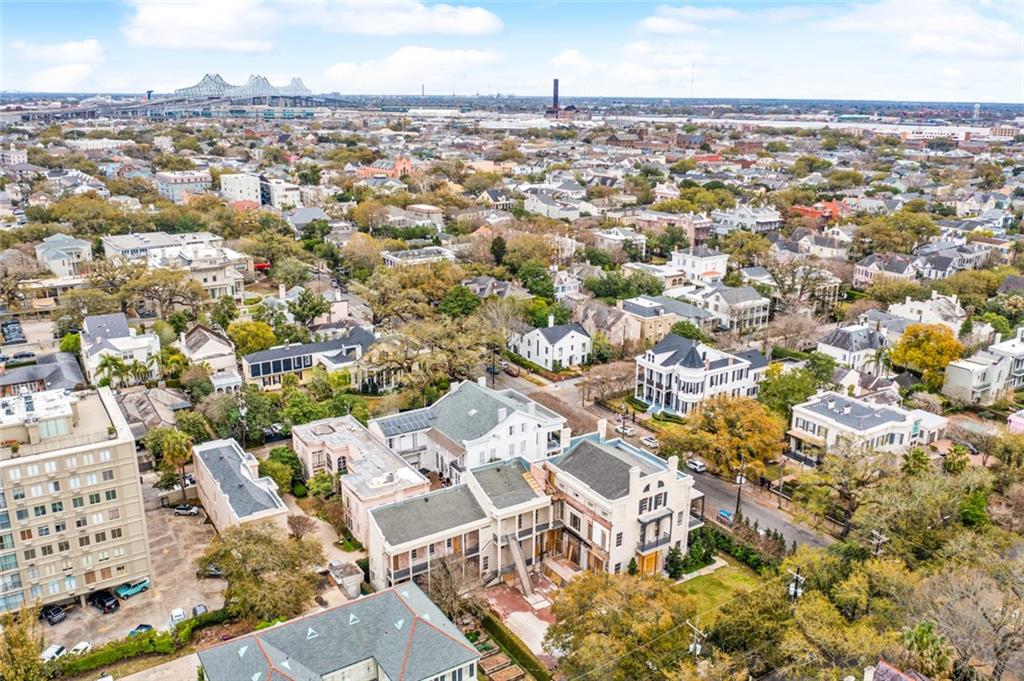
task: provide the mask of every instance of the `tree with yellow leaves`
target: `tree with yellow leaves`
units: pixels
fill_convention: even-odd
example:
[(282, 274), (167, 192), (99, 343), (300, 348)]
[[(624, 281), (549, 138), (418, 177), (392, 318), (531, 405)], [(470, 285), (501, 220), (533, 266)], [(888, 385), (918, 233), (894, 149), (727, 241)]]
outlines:
[(662, 440), (662, 454), (667, 455), (674, 454), (683, 459), (698, 453), (713, 469), (731, 475), (743, 468), (746, 477), (755, 477), (763, 472), (766, 463), (777, 458), (782, 452), (784, 427), (782, 421), (768, 412), (762, 404), (749, 397), (732, 397), (723, 393), (709, 399), (696, 411), (689, 415), (684, 424), (670, 428)]
[(921, 373), (924, 383), (932, 390), (938, 390), (942, 386), (944, 368), (951, 362), (962, 356), (964, 348), (948, 327), (940, 324), (911, 324), (905, 330), (900, 340), (893, 348), (890, 354), (890, 360), (895, 364)]

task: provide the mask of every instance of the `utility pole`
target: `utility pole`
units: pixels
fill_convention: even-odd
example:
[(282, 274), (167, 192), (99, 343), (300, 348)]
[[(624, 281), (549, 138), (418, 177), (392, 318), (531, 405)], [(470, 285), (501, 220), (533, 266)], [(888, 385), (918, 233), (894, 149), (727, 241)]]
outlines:
[(701, 653), (702, 646), (707, 637), (707, 633), (699, 628), (688, 620), (687, 619), (686, 623), (693, 633), (692, 640), (689, 651), (695, 661)]
[(788, 570), (789, 574), (794, 578), (789, 583), (788, 590), (791, 600), (795, 601), (803, 594), (803, 585), (805, 581), (805, 577), (801, 576), (799, 568), (796, 571)]
[(737, 479), (737, 490), (736, 505), (734, 515), (734, 522), (739, 518), (741, 506), (741, 498), (743, 483), (745, 480), (744, 474), (745, 466), (745, 460), (742, 454), (740, 456), (740, 467)]
[(889, 541), (888, 537), (878, 531), (872, 530), (871, 535), (871, 540), (870, 540), (874, 547), (873, 554), (874, 557), (878, 557), (881, 552), (882, 546)]

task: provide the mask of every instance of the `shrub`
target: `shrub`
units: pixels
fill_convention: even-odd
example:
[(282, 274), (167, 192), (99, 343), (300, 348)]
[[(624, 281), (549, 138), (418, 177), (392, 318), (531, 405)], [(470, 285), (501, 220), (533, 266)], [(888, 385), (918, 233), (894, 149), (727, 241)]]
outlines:
[(193, 632), (208, 627), (222, 624), (230, 620), (230, 614), (226, 608), (222, 608), (218, 610), (209, 611), (200, 615), (186, 620), (178, 624), (176, 628), (176, 637), (179, 645), (186, 645), (190, 640)]
[(355, 561), (356, 565), (363, 571), (364, 582), (370, 582), (369, 567), (369, 562), (368, 558), (360, 558)]
[(171, 633), (151, 631), (144, 634), (110, 642), (84, 655), (78, 656), (67, 656), (60, 659), (56, 668), (59, 675), (73, 676), (108, 666), (121, 661), (149, 654), (171, 654), (176, 648), (175, 640)]
[(641, 400), (633, 396), (627, 396), (624, 401), (631, 406), (637, 411), (646, 412), (649, 407), (649, 405)]
[(292, 486), (292, 494), (297, 498), (302, 498), (308, 496), (308, 491), (306, 487), (301, 483), (297, 483)]
[(484, 628), (488, 631), (495, 642), (499, 644), (520, 667), (538, 681), (551, 681), (551, 675), (547, 668), (525, 645), (522, 641), (491, 613), (487, 612), (483, 617)]
[(701, 533), (701, 537), (705, 539), (713, 546), (719, 550), (735, 558), (757, 572), (762, 573), (767, 569), (776, 567), (779, 562), (766, 556), (757, 549), (753, 547), (735, 540), (732, 536), (717, 528), (706, 526), (696, 531)]

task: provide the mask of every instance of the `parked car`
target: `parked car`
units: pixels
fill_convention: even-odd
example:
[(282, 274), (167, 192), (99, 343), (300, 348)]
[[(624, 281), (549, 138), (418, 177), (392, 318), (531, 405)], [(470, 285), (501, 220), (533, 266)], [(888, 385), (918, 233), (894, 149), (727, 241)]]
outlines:
[(699, 460), (695, 459), (688, 459), (686, 463), (687, 467), (691, 470), (695, 472), (702, 473), (708, 470), (705, 463)]
[(150, 580), (147, 578), (131, 582), (127, 582), (116, 588), (114, 592), (117, 597), (125, 600), (139, 593), (147, 591), (150, 586)]
[(195, 605), (192, 609), (192, 616), (197, 617), (208, 612), (208, 607), (204, 604), (200, 603)]
[(199, 513), (199, 509), (197, 506), (186, 504), (175, 506), (174, 513), (175, 516), (197, 516)]
[(96, 680), (99, 681), (115, 681), (113, 676), (109, 674), (103, 674)]
[(153, 630), (153, 626), (148, 624), (139, 624), (127, 634), (131, 637), (137, 636)]
[(635, 434), (635, 430), (632, 426), (628, 425), (619, 425), (614, 428), (615, 432), (619, 433), (626, 436), (631, 436)]
[(65, 610), (61, 605), (52, 604), (43, 607), (40, 612), (40, 617), (46, 620), (48, 624), (52, 626), (66, 619), (66, 614)]
[(67, 652), (63, 645), (53, 644), (46, 648), (40, 655), (40, 659), (44, 662), (50, 662), (63, 656)]
[(24, 360), (31, 360), (36, 358), (36, 354), (33, 352), (18, 352), (13, 355), (12, 359), (17, 361)]
[(84, 654), (90, 651), (92, 647), (91, 643), (87, 641), (82, 641), (73, 646), (69, 651), (69, 653), (75, 655)]
[(186, 614), (184, 610), (180, 608), (174, 608), (171, 613), (169, 625), (169, 628), (173, 630), (177, 624), (186, 620), (187, 618)]
[(87, 597), (87, 602), (98, 609), (101, 613), (106, 614), (114, 612), (119, 609), (119, 601), (111, 594), (109, 590), (104, 589), (92, 593)]
[(731, 526), (733, 523), (733, 513), (726, 509), (720, 509), (718, 512), (718, 520), (722, 523)]
[(504, 372), (508, 375), (514, 377), (518, 377), (521, 373), (519, 367), (513, 364), (509, 364), (503, 368)]
[(650, 448), (654, 449), (658, 449), (660, 445), (658, 441), (655, 437), (651, 436), (646, 436), (641, 438), (640, 442), (644, 445)]

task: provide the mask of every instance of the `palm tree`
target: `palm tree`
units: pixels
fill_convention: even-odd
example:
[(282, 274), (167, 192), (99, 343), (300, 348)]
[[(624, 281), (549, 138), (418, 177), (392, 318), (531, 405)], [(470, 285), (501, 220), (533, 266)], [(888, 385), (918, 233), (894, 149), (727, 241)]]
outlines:
[(127, 365), (126, 370), (127, 374), (131, 376), (136, 383), (142, 383), (150, 376), (150, 368), (148, 362), (144, 362), (137, 359)]
[(97, 366), (97, 373), (103, 376), (109, 385), (113, 385), (125, 377), (127, 370), (127, 366), (124, 360), (119, 356), (111, 354), (105, 354), (101, 358)]
[(876, 375), (881, 377), (885, 371), (890, 365), (889, 349), (883, 346), (876, 349), (872, 357), (868, 360), (867, 365), (874, 366)]
[(167, 465), (178, 469), (182, 489), (183, 503), (187, 501), (185, 489), (185, 466), (192, 460), (193, 452), (193, 442), (190, 436), (179, 430), (174, 430), (165, 435), (163, 443), (162, 461)]

